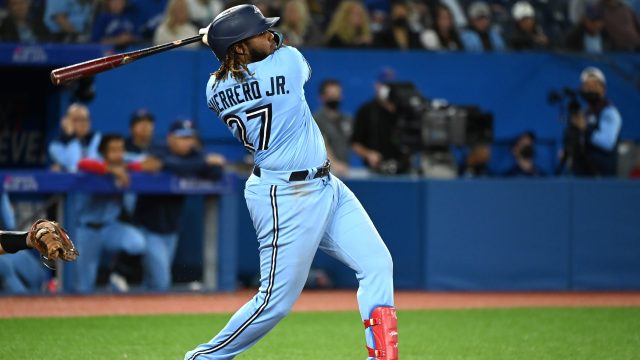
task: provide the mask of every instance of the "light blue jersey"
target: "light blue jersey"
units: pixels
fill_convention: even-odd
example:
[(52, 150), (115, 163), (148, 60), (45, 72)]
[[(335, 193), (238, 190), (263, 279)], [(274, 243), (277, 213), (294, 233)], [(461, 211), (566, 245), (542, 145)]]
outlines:
[[(244, 193), (248, 209), (256, 231), (260, 261), (260, 287), (257, 294), (236, 313), (215, 337), (185, 354), (185, 360), (230, 360), (251, 347), (278, 323), (290, 310), (304, 287), (315, 253), (320, 249), (353, 269), (359, 282), (358, 302), (362, 320), (370, 319), (374, 310), (382, 306), (393, 307), (393, 264), (389, 252), (363, 207), (346, 185), (327, 171), (325, 144), (304, 97), (303, 87), (311, 72), (306, 60), (296, 49), (284, 46), (260, 62), (248, 64), (248, 68), (253, 75), (241, 84), (229, 78), (215, 85), (215, 79), (211, 78), (207, 87), (207, 97), (210, 108), (217, 112), (234, 134), (255, 156), (256, 167), (246, 183)], [(379, 349), (384, 345), (376, 343), (371, 327), (365, 331), (368, 348)]]
[(206, 92), (209, 108), (215, 111), (245, 148), (254, 154), (255, 164), (261, 168), (278, 171), (307, 169), (322, 165), (327, 158), (326, 149), (322, 135), (313, 118), (305, 99), (303, 86), (310, 77), (311, 69), (301, 53), (293, 47), (283, 46), (261, 61), (249, 64), (248, 68), (253, 75), (248, 77), (242, 84), (230, 77), (216, 84), (214, 75), (209, 79)]

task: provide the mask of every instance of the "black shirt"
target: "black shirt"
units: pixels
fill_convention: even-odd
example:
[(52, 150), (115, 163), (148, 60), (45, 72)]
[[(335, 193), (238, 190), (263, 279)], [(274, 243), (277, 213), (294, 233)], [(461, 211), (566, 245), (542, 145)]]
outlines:
[(404, 165), (406, 156), (401, 151), (397, 138), (396, 124), (397, 120), (396, 115), (385, 108), (376, 100), (373, 100), (366, 103), (358, 109), (356, 114), (354, 128), (351, 140), (352, 143), (358, 143), (372, 150), (380, 152), (384, 160), (397, 160)]
[[(177, 232), (179, 228), (184, 200), (184, 195), (141, 195), (137, 197), (136, 207), (134, 213), (134, 222), (153, 232), (163, 234), (167, 234)], [(163, 164), (163, 170), (179, 176), (192, 177), (201, 177), (216, 180), (222, 176), (222, 168), (218, 166), (210, 166), (205, 162), (206, 154), (198, 150), (194, 150), (189, 155), (181, 156), (172, 153), (166, 146), (155, 146), (149, 150), (149, 154), (161, 160)]]
[[(399, 44), (393, 34), (393, 29), (390, 28), (384, 31), (377, 33), (374, 38), (374, 47), (379, 48), (386, 48), (399, 49), (401, 48)], [(408, 35), (408, 49), (419, 49), (423, 48), (418, 34), (406, 28)]]

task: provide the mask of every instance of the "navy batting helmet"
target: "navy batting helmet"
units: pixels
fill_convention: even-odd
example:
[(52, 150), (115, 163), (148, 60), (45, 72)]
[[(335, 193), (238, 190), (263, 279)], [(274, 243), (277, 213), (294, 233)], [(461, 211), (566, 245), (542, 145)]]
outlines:
[(258, 8), (253, 5), (239, 5), (228, 9), (219, 14), (213, 21), (209, 27), (207, 34), (207, 42), (209, 46), (213, 51), (218, 60), (223, 61), (229, 47), (235, 43), (261, 33), (274, 26), (280, 17), (275, 17), (265, 18)]

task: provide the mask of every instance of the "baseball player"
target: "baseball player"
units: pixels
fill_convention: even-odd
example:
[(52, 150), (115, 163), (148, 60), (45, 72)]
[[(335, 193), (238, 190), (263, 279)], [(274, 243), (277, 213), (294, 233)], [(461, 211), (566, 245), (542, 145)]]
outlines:
[(235, 136), (254, 156), (255, 167), (245, 186), (245, 198), (258, 237), (261, 273), (261, 284), (258, 294), (233, 315), (225, 327), (211, 340), (186, 353), (185, 360), (232, 359), (256, 343), (288, 313), (303, 289), (311, 264), (318, 247), (354, 270), (359, 281), (358, 300), (361, 315), (364, 322), (370, 359), (398, 359), (397, 338), (397, 320), (394, 307), (391, 256), (369, 217), (353, 193), (331, 173), (323, 138), (306, 103), (303, 86), (311, 75), (311, 69), (301, 53), (293, 47), (282, 46), (282, 36), (271, 29), (279, 18), (265, 18), (254, 5), (238, 5), (223, 12), (206, 28), (201, 30), (204, 40), (222, 64), (207, 83), (206, 94), (209, 107), (221, 118)]

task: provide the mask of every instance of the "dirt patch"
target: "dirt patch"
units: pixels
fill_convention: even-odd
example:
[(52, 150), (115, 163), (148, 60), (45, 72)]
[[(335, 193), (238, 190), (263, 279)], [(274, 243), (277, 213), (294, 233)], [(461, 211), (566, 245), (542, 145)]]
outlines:
[[(235, 293), (223, 294), (110, 295), (19, 297), (0, 297), (0, 318), (23, 317), (54, 317), (108, 315), (164, 314), (191, 313), (232, 313), (250, 299), (254, 293), (249, 291), (240, 291)], [(640, 307), (640, 292), (613, 293), (446, 293), (412, 292), (396, 292), (396, 305), (399, 310), (420, 309), (502, 308), (517, 307)], [(294, 311), (324, 311), (357, 310), (356, 290), (347, 291), (305, 291), (294, 307)]]

